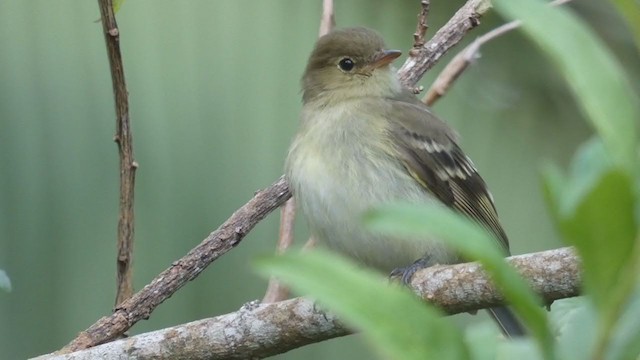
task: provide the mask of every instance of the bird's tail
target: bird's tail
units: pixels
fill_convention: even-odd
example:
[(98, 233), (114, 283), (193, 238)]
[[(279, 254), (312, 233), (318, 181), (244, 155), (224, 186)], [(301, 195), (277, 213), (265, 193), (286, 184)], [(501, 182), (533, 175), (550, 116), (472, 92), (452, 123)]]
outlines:
[(492, 317), (500, 327), (504, 335), (508, 338), (512, 338), (526, 336), (527, 334), (526, 330), (521, 322), (515, 315), (511, 309), (507, 307), (495, 307), (487, 309), (487, 310)]

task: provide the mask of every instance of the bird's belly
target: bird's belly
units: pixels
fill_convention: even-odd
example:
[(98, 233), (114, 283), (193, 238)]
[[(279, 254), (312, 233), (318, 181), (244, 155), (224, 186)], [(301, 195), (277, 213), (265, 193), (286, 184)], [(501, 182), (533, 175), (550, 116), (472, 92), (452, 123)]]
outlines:
[(392, 159), (372, 161), (356, 154), (326, 154), (322, 157), (314, 152), (293, 168), (289, 175), (296, 178), (292, 183), (298, 184), (294, 191), (296, 200), (307, 219), (311, 233), (319, 242), (336, 251), (353, 258), (360, 263), (388, 272), (396, 268), (408, 266), (418, 259), (428, 255), (433, 262), (440, 263), (450, 262), (451, 256), (449, 251), (438, 243), (424, 239), (406, 239), (373, 233), (365, 229), (362, 224), (362, 216), (367, 210), (394, 201), (425, 202), (430, 201), (425, 192), (405, 171), (400, 164), (396, 164)]

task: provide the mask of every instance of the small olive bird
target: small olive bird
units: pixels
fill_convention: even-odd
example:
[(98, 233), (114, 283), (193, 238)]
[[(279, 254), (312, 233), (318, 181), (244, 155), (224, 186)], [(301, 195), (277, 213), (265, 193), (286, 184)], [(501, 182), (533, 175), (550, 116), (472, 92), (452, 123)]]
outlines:
[[(499, 222), (491, 194), (471, 161), (458, 146), (456, 132), (432, 113), (429, 108), (399, 82), (395, 70), (390, 64), (402, 54), (398, 50), (387, 50), (381, 36), (373, 30), (358, 27), (336, 30), (320, 38), (310, 56), (302, 79), (303, 103), (299, 130), (290, 148), (286, 164), (286, 174), (296, 201), (306, 217), (311, 235), (319, 242), (368, 266), (400, 276), (406, 284), (417, 269), (436, 264), (450, 264), (464, 261), (455, 252), (439, 242), (422, 239), (401, 240), (367, 231), (360, 222), (363, 212), (382, 204), (397, 201), (443, 204), (475, 220), (494, 234), (505, 254), (509, 254), (508, 240)], [(507, 307), (489, 309), (507, 337), (525, 335), (522, 325)]]

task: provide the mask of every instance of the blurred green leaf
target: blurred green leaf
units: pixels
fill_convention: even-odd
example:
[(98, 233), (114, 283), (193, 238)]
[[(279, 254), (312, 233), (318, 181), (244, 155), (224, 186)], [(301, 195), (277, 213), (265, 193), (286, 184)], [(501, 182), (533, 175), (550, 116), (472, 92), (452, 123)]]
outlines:
[(612, 0), (612, 2), (615, 6), (620, 14), (625, 20), (633, 37), (636, 44), (636, 48), (640, 50), (640, 5), (637, 0)]
[(633, 299), (623, 315), (614, 336), (613, 336), (608, 358), (613, 359), (636, 360), (640, 355), (640, 321), (637, 320), (640, 319), (640, 289), (636, 289)]
[(623, 166), (631, 171), (636, 171), (637, 145), (636, 123), (640, 117), (640, 109), (632, 88), (620, 65), (607, 48), (583, 22), (564, 7), (548, 7), (545, 2), (537, 0), (494, 0), (495, 8), (504, 15), (510, 18), (524, 20), (523, 29), (552, 59), (578, 98), (580, 106), (602, 138), (607, 149), (611, 153), (615, 163)]
[(0, 269), (0, 289), (1, 289), (7, 292), (11, 292), (12, 288), (10, 279), (4, 270)]
[(419, 206), (412, 204), (393, 204), (370, 212), (365, 216), (365, 223), (373, 230), (396, 235), (422, 236), (426, 238), (434, 236), (443, 241), (461, 253), (465, 258), (478, 260), (489, 274), (519, 315), (525, 322), (538, 342), (546, 358), (553, 358), (553, 340), (548, 325), (545, 313), (540, 307), (541, 302), (516, 271), (504, 261), (503, 254), (496, 244), (496, 240), (482, 227), (469, 219), (446, 208), (437, 205), (427, 206)]
[[(562, 190), (561, 203), (559, 209), (559, 214), (563, 217), (571, 216), (575, 213), (576, 209), (582, 202), (585, 196), (589, 194), (598, 183), (606, 172), (614, 168), (614, 164), (611, 158), (607, 153), (602, 142), (599, 138), (591, 138), (577, 150), (574, 158), (571, 163), (569, 170), (569, 179), (565, 180), (564, 188)], [(559, 171), (555, 176), (561, 176)]]
[(600, 308), (606, 307), (611, 302), (613, 289), (620, 284), (621, 277), (625, 276), (633, 278), (635, 274), (623, 274), (622, 270), (628, 265), (632, 257), (636, 234), (636, 228), (634, 218), (634, 194), (631, 180), (625, 172), (618, 170), (612, 170), (605, 173), (589, 194), (585, 195), (582, 202), (578, 205), (573, 214), (567, 213), (561, 214), (560, 223), (561, 230), (566, 240), (577, 247), (584, 265), (585, 287)]
[[(602, 355), (608, 345), (622, 310), (637, 280), (637, 263), (640, 256), (636, 247), (637, 226), (635, 219), (635, 191), (633, 182), (626, 170), (613, 164), (599, 139), (592, 139), (579, 149), (572, 163), (569, 176), (565, 178), (557, 168), (547, 167), (545, 175), (545, 193), (552, 213), (566, 241), (575, 246), (583, 262), (585, 288), (597, 307), (599, 319), (594, 351)], [(581, 338), (575, 341), (585, 340)]]
[(560, 358), (564, 360), (580, 360), (593, 358), (591, 356), (597, 330), (597, 314), (590, 301), (584, 297), (576, 297), (578, 298), (565, 299), (554, 302), (551, 308), (550, 318), (553, 319), (554, 324), (558, 331), (557, 339)]
[(256, 262), (257, 268), (265, 275), (274, 275), (301, 293), (309, 294), (328, 307), (348, 323), (363, 331), (365, 337), (387, 357), (394, 359), (468, 359), (468, 351), (462, 339), (461, 333), (434, 308), (423, 302), (407, 289), (391, 285), (382, 277), (358, 267), (341, 257), (318, 249), (312, 252), (260, 258)]
[(113, 7), (114, 13), (116, 13), (118, 12), (125, 1), (126, 0), (113, 0)]
[(497, 355), (498, 341), (498, 337), (496, 337), (495, 325), (493, 325), (488, 322), (481, 322), (483, 323), (473, 324), (466, 329), (465, 334), (465, 340), (469, 347), (471, 354), (471, 358), (475, 360), (495, 360)]

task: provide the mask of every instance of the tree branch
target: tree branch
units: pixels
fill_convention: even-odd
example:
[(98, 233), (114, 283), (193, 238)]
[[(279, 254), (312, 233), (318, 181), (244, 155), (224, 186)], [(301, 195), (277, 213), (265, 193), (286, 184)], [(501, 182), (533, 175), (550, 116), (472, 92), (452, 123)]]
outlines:
[(428, 91), (423, 100), (429, 106), (433, 105), (440, 97), (444, 96), (453, 83), (471, 63), (471, 62), (477, 58), (481, 46), (490, 41), (510, 31), (519, 27), (521, 23), (518, 19), (502, 25), (479, 37), (457, 54), (447, 65), (438, 76)]
[[(476, 39), (456, 55), (446, 66), (438, 76), (428, 91), (423, 100), (428, 106), (432, 106), (438, 99), (445, 95), (454, 82), (478, 56), (479, 51), (481, 46), (521, 26), (521, 20), (515, 20), (504, 24), (490, 31)], [(552, 7), (564, 4), (573, 0), (556, 0), (549, 3)]]
[[(281, 213), (280, 230), (279, 237), (276, 249), (277, 253), (283, 253), (293, 244), (294, 238), (295, 206), (294, 199), (289, 199), (283, 207)], [(276, 278), (272, 277), (269, 281), (266, 293), (261, 302), (267, 303), (285, 300), (289, 295), (289, 288), (279, 282)], [(335, 26), (334, 5), (333, 0), (323, 0), (323, 8), (319, 30), (319, 38), (325, 35), (333, 30)], [(305, 245), (305, 247), (313, 246), (313, 242), (310, 238)]]
[[(289, 199), (281, 209), (280, 231), (276, 251), (277, 254), (282, 254), (293, 244), (294, 238), (295, 203), (293, 199)], [(284, 300), (289, 297), (289, 291), (288, 287), (278, 281), (275, 277), (271, 277), (268, 284), (267, 290), (262, 301), (264, 303), (271, 303)]]
[(333, 0), (323, 0), (323, 8), (320, 25), (319, 32), (319, 37), (320, 37), (332, 31), (335, 26), (335, 22), (334, 5)]
[(398, 73), (399, 78), (402, 83), (409, 88), (415, 88), (416, 84), (426, 71), (433, 67), (437, 62), (447, 51), (460, 42), (467, 32), (480, 24), (479, 18), (490, 8), (490, 4), (488, 0), (469, 0), (454, 15), (433, 37), (420, 48), (414, 48), (409, 52), (409, 56), (401, 68)]
[(113, 140), (118, 144), (120, 176), (119, 217), (117, 231), (117, 293), (115, 303), (116, 305), (129, 298), (133, 294), (132, 271), (132, 259), (134, 235), (134, 196), (135, 174), (138, 164), (134, 161), (133, 140), (130, 123), (128, 97), (122, 58), (119, 45), (119, 31), (114, 14), (112, 0), (98, 0), (110, 67), (115, 102), (116, 122), (116, 133)]
[[(48, 355), (36, 358), (40, 360), (75, 360), (105, 358), (126, 358), (147, 359), (170, 358), (207, 359), (258, 359), (285, 352), (308, 344), (346, 335), (351, 332), (333, 315), (317, 308), (313, 301), (301, 297), (280, 302), (268, 304), (249, 303), (236, 312), (212, 318), (201, 320), (116, 341), (87, 350), (62, 356)], [(502, 304), (502, 296), (492, 285), (479, 264), (475, 263), (431, 267), (419, 271), (414, 275), (411, 286), (418, 295), (450, 314), (467, 312)], [(538, 253), (515, 256), (507, 259), (529, 282), (534, 290), (547, 302), (578, 295), (581, 281), (579, 260), (573, 248), (563, 248)]]
[(80, 333), (77, 338), (60, 351), (64, 352), (70, 352), (94, 346), (114, 339), (142, 319), (147, 319), (154, 309), (189, 281), (194, 279), (212, 262), (239, 244), (246, 234), (269, 213), (280, 206), (292, 196), (283, 177), (282, 177), (268, 188), (257, 193), (249, 202), (239, 209), (224, 223), (181, 259), (176, 261), (131, 298), (120, 304), (111, 315), (100, 319), (88, 329)]
[(414, 43), (413, 48), (418, 50), (424, 45), (425, 41), (425, 36), (428, 29), (428, 24), (427, 20), (430, 8), (430, 0), (421, 0), (421, 10), (418, 16), (418, 20), (415, 33), (413, 35), (414, 39)]

